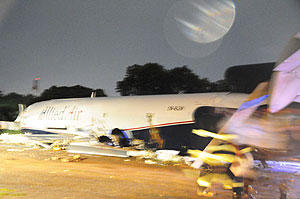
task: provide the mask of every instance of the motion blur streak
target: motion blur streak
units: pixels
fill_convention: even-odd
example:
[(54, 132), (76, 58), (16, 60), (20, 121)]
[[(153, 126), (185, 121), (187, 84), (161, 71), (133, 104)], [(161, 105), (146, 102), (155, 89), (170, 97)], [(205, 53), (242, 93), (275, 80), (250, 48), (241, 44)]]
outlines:
[(276, 172), (294, 173), (296, 173), (300, 174), (300, 163), (298, 162), (293, 162), (279, 161), (281, 162), (275, 161), (267, 161), (269, 168), (266, 169), (269, 170)]
[(270, 92), (269, 109), (271, 113), (274, 113), (280, 111), (292, 102), (300, 102), (300, 95), (299, 97), (300, 89), (299, 87), (300, 83), (300, 33), (297, 33), (290, 41), (283, 53), (282, 57), (280, 59), (279, 65), (275, 68), (272, 76)]

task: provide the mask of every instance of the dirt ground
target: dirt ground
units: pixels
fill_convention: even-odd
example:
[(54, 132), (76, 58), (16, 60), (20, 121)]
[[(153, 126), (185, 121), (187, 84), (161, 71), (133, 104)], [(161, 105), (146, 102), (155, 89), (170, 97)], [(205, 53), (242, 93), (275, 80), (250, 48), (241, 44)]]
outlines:
[[(35, 198), (39, 199), (46, 198), (64, 199), (81, 198), (108, 198), (119, 199), (123, 198), (134, 199), (151, 199), (155, 198), (168, 199), (174, 199), (185, 198), (187, 199), (200, 198), (196, 193), (197, 186), (196, 181), (199, 171), (184, 165), (175, 165), (145, 164), (145, 160), (134, 158), (125, 158), (109, 157), (89, 155), (81, 155), (79, 161), (73, 161), (73, 155), (64, 151), (53, 151), (41, 149), (29, 149), (23, 146), (17, 145), (10, 145), (0, 144), (0, 198), (10, 199), (15, 198)], [(285, 183), (289, 191), (287, 198), (300, 198), (300, 175), (277, 172), (265, 171), (261, 169), (258, 179), (253, 184), (253, 188), (252, 195), (256, 198), (280, 198), (279, 185)], [(217, 195), (213, 198), (220, 198), (224, 199), (231, 198), (231, 192), (217, 188)]]

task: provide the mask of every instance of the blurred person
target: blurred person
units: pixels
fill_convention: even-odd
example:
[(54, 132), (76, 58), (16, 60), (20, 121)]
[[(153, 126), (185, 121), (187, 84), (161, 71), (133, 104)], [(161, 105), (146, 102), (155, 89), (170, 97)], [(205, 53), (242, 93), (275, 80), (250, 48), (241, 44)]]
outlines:
[(237, 136), (238, 139), (233, 139), (231, 140), (234, 144), (239, 145), (245, 144), (250, 146), (255, 149), (255, 159), (263, 160), (274, 159), (285, 156), (286, 157), (300, 154), (300, 138), (299, 134), (300, 126), (300, 115), (299, 104), (293, 104), (292, 106), (284, 109), (276, 113), (271, 113), (265, 109), (267, 107), (259, 107), (257, 111), (252, 115), (247, 120), (241, 121), (237, 118), (229, 123), (223, 130), (222, 132)]
[(201, 170), (200, 175), (197, 180), (199, 187), (197, 191), (197, 195), (210, 197), (214, 195), (214, 194), (210, 189), (213, 183), (217, 183), (222, 184), (224, 189), (232, 189), (233, 193), (233, 198), (237, 199), (242, 198), (243, 192), (245, 188), (243, 182), (245, 178), (252, 178), (255, 176), (255, 172), (251, 169), (253, 164), (253, 158), (251, 154), (251, 148), (244, 146), (240, 146), (235, 145), (230, 142), (231, 139), (236, 138), (234, 135), (222, 135), (216, 134), (205, 130), (199, 129), (201, 130), (193, 130), (193, 132), (199, 136), (206, 137), (211, 137), (219, 140), (218, 145), (208, 146), (207, 150), (209, 153), (204, 151), (196, 150), (191, 150), (187, 151), (194, 157), (199, 157), (203, 162)]

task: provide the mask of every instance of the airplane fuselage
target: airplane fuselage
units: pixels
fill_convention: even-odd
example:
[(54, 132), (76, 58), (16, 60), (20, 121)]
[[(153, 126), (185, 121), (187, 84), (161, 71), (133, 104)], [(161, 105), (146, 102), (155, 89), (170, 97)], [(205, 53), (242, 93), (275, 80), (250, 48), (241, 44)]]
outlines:
[(182, 126), (188, 126), (189, 132), (195, 122), (195, 113), (198, 108), (203, 106), (233, 109), (237, 109), (247, 97), (247, 94), (222, 93), (203, 93), (201, 94), (189, 94), (167, 95), (145, 96), (115, 97), (84, 98), (51, 100), (37, 103), (30, 105), (17, 119), (20, 123), (21, 129), (25, 131), (40, 131), (54, 133), (65, 133), (79, 135), (86, 135), (109, 136), (114, 129), (118, 129), (126, 133), (129, 138), (137, 137), (145, 140), (145, 135), (141, 136), (151, 128), (168, 129), (168, 132), (164, 130), (166, 136), (176, 136), (180, 134), (175, 131), (186, 131)]

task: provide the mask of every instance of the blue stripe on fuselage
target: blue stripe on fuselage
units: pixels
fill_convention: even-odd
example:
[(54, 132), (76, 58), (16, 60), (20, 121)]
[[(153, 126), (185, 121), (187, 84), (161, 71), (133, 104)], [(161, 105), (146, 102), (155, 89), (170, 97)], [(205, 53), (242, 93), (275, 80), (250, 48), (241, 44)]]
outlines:
[(20, 130), (24, 133), (39, 134), (58, 134), (56, 133), (50, 132), (41, 130), (31, 129), (22, 129)]

